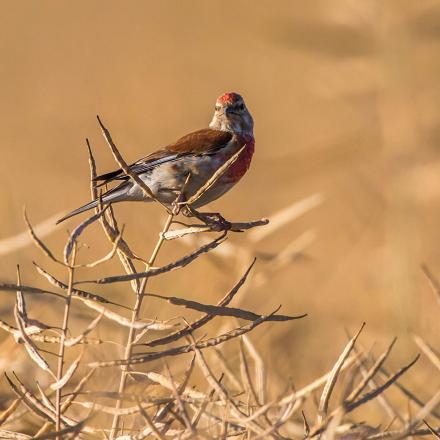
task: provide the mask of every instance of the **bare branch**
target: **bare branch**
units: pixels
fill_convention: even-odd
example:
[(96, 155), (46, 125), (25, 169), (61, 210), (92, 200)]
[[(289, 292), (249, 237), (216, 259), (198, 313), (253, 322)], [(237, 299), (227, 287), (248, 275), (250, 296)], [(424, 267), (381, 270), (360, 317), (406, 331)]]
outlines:
[(350, 394), (346, 399), (346, 402), (349, 403), (353, 402), (361, 393), (367, 385), (376, 374), (382, 366), (388, 357), (396, 341), (395, 337), (391, 343), (382, 355), (378, 357), (378, 358), (374, 364), (364, 377), (362, 381), (358, 385)]
[(432, 290), (436, 297), (440, 305), (440, 284), (438, 280), (436, 279), (427, 266), (428, 265), (422, 264), (421, 268), (428, 280)]
[(72, 377), (79, 365), (80, 360), (82, 356), (82, 352), (78, 357), (70, 366), (65, 373), (64, 376), (49, 386), (53, 390), (58, 390), (63, 388)]
[(417, 355), (414, 360), (407, 365), (402, 368), (390, 378), (382, 385), (371, 391), (365, 394), (358, 400), (354, 402), (347, 405), (346, 408), (348, 412), (350, 412), (362, 405), (371, 400), (380, 394), (384, 391), (390, 386), (397, 381), (399, 377), (400, 377), (416, 363), (421, 355)]
[(64, 265), (64, 263), (56, 258), (47, 246), (39, 239), (31, 225), (27, 216), (26, 209), (24, 209), (23, 212), (24, 219), (30, 235), (34, 243), (38, 248), (42, 250), (43, 253), (53, 261), (62, 265)]
[(47, 362), (40, 354), (37, 347), (32, 340), (27, 334), (16, 304), (14, 308), (14, 314), (16, 322), (20, 331), (20, 336), (24, 343), (26, 349), (29, 355), (34, 362), (42, 369), (50, 374), (54, 377), (54, 375), (51, 370)]
[(332, 372), (327, 381), (322, 393), (318, 410), (321, 418), (327, 414), (328, 408), (328, 404), (333, 390), (342, 367), (344, 363), (347, 359), (353, 349), (357, 339), (365, 326), (364, 322), (361, 327), (356, 334), (348, 343), (341, 354), (339, 358), (333, 367)]
[(108, 367), (126, 365), (131, 365), (143, 363), (169, 356), (174, 356), (195, 351), (197, 349), (202, 349), (218, 345), (230, 340), (238, 337), (250, 331), (254, 328), (267, 321), (271, 315), (275, 314), (279, 307), (271, 314), (258, 319), (245, 326), (240, 327), (214, 338), (210, 338), (204, 341), (168, 349), (162, 351), (143, 354), (137, 354), (133, 357), (129, 359), (123, 359), (105, 362), (97, 362), (89, 364), (90, 367)]
[(435, 353), (433, 349), (424, 339), (417, 335), (413, 335), (413, 338), (416, 343), (421, 350), (423, 351), (426, 356), (437, 369), (440, 370), (440, 360), (439, 356)]
[(103, 124), (99, 116), (97, 116), (98, 122), (102, 130), (102, 132), (113, 155), (116, 161), (126, 175), (136, 184), (141, 188), (147, 198), (150, 198), (158, 202), (164, 206), (168, 210), (166, 206), (156, 198), (152, 191), (138, 175), (132, 172), (120, 153), (113, 141), (109, 131)]
[(226, 232), (219, 237), (207, 244), (202, 246), (197, 250), (174, 262), (155, 269), (150, 269), (146, 271), (132, 274), (108, 277), (95, 280), (87, 280), (76, 282), (75, 284), (91, 283), (100, 284), (105, 284), (129, 281), (137, 279), (149, 278), (155, 276), (180, 268), (185, 267), (201, 255), (214, 249), (222, 243), (226, 236)]
[(9, 407), (4, 410), (0, 415), (0, 426), (4, 424), (6, 422), (10, 415), (14, 413), (14, 412), (22, 401), (22, 396), (18, 398), (13, 400)]
[[(203, 326), (215, 317), (216, 315), (211, 314), (207, 314), (195, 322), (190, 324), (184, 329), (172, 334), (143, 344), (152, 347), (159, 345), (163, 345), (177, 340), (189, 334), (193, 331)], [(217, 305), (221, 307), (227, 306), (232, 300), (236, 294), (246, 281), (249, 274), (255, 263), (256, 259), (255, 258), (244, 274), (236, 284), (225, 296)]]
[[(82, 290), (78, 289), (72, 288), (72, 296), (82, 300), (92, 301), (101, 303), (114, 305), (132, 311), (129, 307), (109, 300), (99, 295)], [(54, 286), (66, 291), (68, 290), (68, 286), (57, 279), (52, 275), (41, 267), (37, 263), (33, 262), (34, 265), (39, 274), (43, 276)], [(47, 293), (54, 294), (61, 298), (65, 301), (65, 296), (53, 293), (54, 292), (41, 291), (41, 293)], [(2, 289), (2, 285), (0, 285), (0, 290)], [(23, 286), (20, 287), (23, 288)]]
[[(229, 307), (225, 307), (203, 304), (195, 301), (187, 300), (183, 298), (159, 295), (157, 294), (149, 293), (148, 295), (152, 297), (163, 299), (174, 305), (182, 306), (186, 308), (213, 315), (234, 317), (250, 321), (254, 321), (259, 318), (261, 318), (261, 315), (242, 309)], [(307, 316), (306, 314), (296, 316), (276, 315), (272, 315), (267, 321), (286, 321), (303, 318)]]
[(101, 217), (105, 212), (108, 207), (105, 207), (103, 210), (91, 216), (78, 225), (73, 231), (70, 235), (65, 247), (64, 252), (64, 263), (69, 266), (69, 258), (72, 252), (73, 248), (79, 237), (85, 229)]
[[(214, 227), (209, 225), (192, 225), (192, 226), (185, 228), (169, 231), (163, 235), (166, 240), (171, 240), (184, 237), (188, 235), (206, 232), (219, 232), (218, 226)], [(242, 232), (251, 229), (255, 227), (264, 226), (269, 223), (269, 219), (262, 219), (257, 221), (247, 222), (234, 222), (230, 224), (229, 231), (236, 232)]]

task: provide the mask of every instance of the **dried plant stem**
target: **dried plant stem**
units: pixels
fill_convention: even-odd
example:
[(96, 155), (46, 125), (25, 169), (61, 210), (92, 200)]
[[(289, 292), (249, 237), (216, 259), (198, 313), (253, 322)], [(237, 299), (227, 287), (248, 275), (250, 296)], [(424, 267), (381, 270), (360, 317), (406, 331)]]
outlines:
[[(72, 295), (74, 274), (74, 268), (76, 253), (76, 244), (74, 244), (71, 254), (71, 267), (68, 267), (68, 272), (69, 276), (68, 283), (68, 288), (66, 298), (66, 302), (64, 310), (64, 314), (58, 356), (57, 379), (59, 382), (63, 376), (63, 372), (65, 348), (65, 341), (67, 333)], [(55, 408), (56, 410), (56, 430), (58, 433), (61, 429), (61, 400), (62, 386), (56, 392)], [(57, 435), (56, 439), (61, 440), (61, 436)]]
[[(189, 201), (183, 197), (190, 174), (174, 203), (168, 207), (168, 216), (150, 257), (144, 259), (135, 255), (123, 237), (111, 205), (104, 206), (97, 189), (96, 166), (88, 140), (92, 198), (97, 201), (95, 214), (75, 228), (65, 246), (64, 258), (60, 260), (38, 237), (28, 222), (28, 229), (33, 241), (47, 257), (67, 270), (68, 283), (61, 282), (50, 273), (36, 265), (38, 272), (62, 294), (23, 285), (18, 271), (16, 284), (0, 283), (0, 291), (16, 292), (15, 314), (17, 328), (0, 320), (0, 328), (13, 336), (16, 344), (23, 344), (32, 360), (43, 370), (51, 374), (54, 380), (45, 391), (37, 382), (28, 385), (15, 374), (11, 378), (5, 372), (5, 380), (17, 397), (0, 415), (0, 437), (19, 440), (38, 439), (109, 438), (113, 440), (174, 439), (273, 439), (302, 438), (306, 440), (395, 440), (430, 434), (440, 440), (440, 430), (427, 424), (426, 417), (440, 417), (433, 411), (440, 403), (440, 390), (436, 391), (428, 402), (424, 403), (398, 382), (417, 361), (418, 357), (393, 374), (388, 374), (384, 367), (395, 341), (377, 359), (356, 347), (363, 326), (347, 344), (329, 372), (301, 389), (290, 392), (291, 384), (280, 394), (265, 383), (272, 378), (257, 350), (246, 334), (265, 322), (294, 320), (303, 317), (277, 314), (281, 306), (266, 316), (237, 307), (237, 293), (246, 281), (255, 260), (227, 294), (215, 305), (181, 297), (153, 293), (147, 286), (153, 277), (183, 268), (224, 242), (229, 231), (262, 225), (265, 221), (233, 224), (232, 228), (217, 229), (216, 225), (184, 225), (186, 229), (170, 230), (181, 207), (195, 201), (204, 194), (239, 156), (241, 150), (218, 170)], [(392, 421), (383, 428), (355, 422), (351, 413), (377, 399), (385, 399), (383, 393), (395, 386), (421, 408), (416, 414), (406, 417), (385, 404), (386, 411), (392, 410)], [(255, 250), (254, 245), (320, 202), (323, 197), (316, 195), (279, 212), (268, 231), (252, 231), (250, 247), (226, 243), (216, 260), (234, 260), (240, 268)], [(76, 264), (79, 236), (94, 221), (99, 221), (111, 245), (111, 251), (104, 257), (89, 264)], [(203, 237), (194, 252), (161, 267), (154, 266), (165, 240), (203, 232), (220, 232), (224, 233), (206, 245)], [(31, 318), (30, 302), (27, 313), (26, 300), (29, 294), (62, 299), (62, 327), (55, 327)], [(83, 352), (68, 366), (66, 349), (75, 345), (92, 343), (125, 346), (120, 359), (99, 361), (93, 352), (94, 362), (80, 366)], [(107, 284), (131, 281), (134, 308), (111, 302), (104, 297), (75, 287), (82, 283)], [(174, 316), (162, 322), (149, 317), (143, 301), (144, 296), (203, 314), (192, 322), (185, 316)], [(111, 259), (116, 253), (126, 274), (86, 281), (76, 281), (78, 268), (92, 268)], [(263, 255), (271, 264), (252, 287), (264, 285), (274, 271), (282, 268), (304, 247), (292, 242), (279, 253)], [(89, 338), (89, 333), (98, 329), (103, 317), (110, 319), (112, 324), (128, 328), (122, 345), (119, 340)], [(79, 333), (74, 326), (73, 301), (76, 297), (99, 314)], [(86, 387), (94, 372), (106, 367), (117, 367), (119, 382), (113, 391), (106, 385)], [(45, 422), (33, 436), (3, 429), (14, 424), (24, 425), (26, 413)], [(240, 322), (231, 330), (213, 336), (205, 329), (210, 320), (240, 317)], [(140, 178), (132, 173), (117, 149), (108, 130), (100, 123), (104, 136), (115, 158), (129, 178), (136, 182)], [(236, 378), (234, 357), (220, 347), (232, 340), (240, 341), (242, 384)], [(440, 358), (422, 337), (415, 337), (416, 342), (433, 364), (440, 369)], [(316, 422), (310, 426), (303, 411), (303, 427), (295, 413), (305, 406)], [(103, 412), (105, 423), (94, 427), (88, 424), (92, 413)], [(128, 308), (129, 316), (114, 312), (108, 304)], [(46, 345), (40, 346), (35, 343), (59, 344), (58, 354), (50, 352)], [(58, 356), (55, 368), (39, 353)], [(217, 354), (218, 361), (207, 362), (206, 350)], [(321, 399), (313, 406), (313, 393), (322, 387)], [(440, 295), (440, 284), (427, 272), (436, 292)], [(152, 341), (149, 330), (166, 332)], [(398, 430), (389, 431), (395, 419), (403, 424)], [(340, 373), (353, 365), (358, 364), (347, 377)], [(150, 189), (140, 181), (139, 185), (149, 198)], [(173, 363), (173, 375), (164, 361), (166, 357)], [(81, 369), (87, 365), (92, 368), (80, 379)], [(153, 371), (165, 364), (167, 375)], [(208, 387), (199, 389), (199, 380), (204, 377)], [(195, 339), (195, 329), (203, 329), (203, 335)], [(5, 359), (16, 363), (14, 352)], [(192, 375), (195, 364), (199, 367), (199, 374)], [(340, 387), (343, 391), (336, 405), (336, 398)], [(384, 380), (377, 384), (376, 377), (384, 375)], [(71, 404), (78, 408), (66, 413)], [(2, 347), (5, 353), (9, 346), (7, 341)], [(136, 346), (146, 346), (145, 350), (138, 350)], [(157, 352), (150, 348), (162, 346)], [(32, 391), (36, 384), (39, 394)], [(186, 326), (176, 323), (179, 318)]]
[[(184, 228), (170, 231), (165, 234), (165, 240), (172, 240), (184, 237), (185, 236), (193, 234), (197, 234), (207, 232), (218, 232), (219, 230), (217, 226), (215, 229), (213, 225), (194, 225)], [(246, 222), (234, 222), (229, 225), (228, 230), (234, 232), (242, 232), (245, 230), (251, 229), (255, 227), (268, 225), (269, 221), (268, 219), (261, 219), (261, 220)]]
[(349, 356), (354, 347), (357, 340), (365, 325), (364, 322), (361, 327), (355, 335), (348, 343), (341, 354), (338, 360), (333, 367), (332, 372), (327, 381), (324, 387), (321, 397), (318, 410), (318, 422), (322, 422), (323, 418), (327, 415), (329, 402), (330, 398), (338, 377), (343, 365)]
[[(79, 382), (76, 386), (72, 393), (67, 396), (61, 407), (61, 413), (64, 413), (70, 406), (76, 397), (79, 392), (81, 392), (84, 386), (89, 380), (94, 373), (96, 369), (91, 369)], [(49, 431), (52, 425), (52, 422), (46, 422), (39, 430), (35, 435), (35, 437), (41, 436)]]
[(18, 399), (13, 400), (11, 404), (0, 414), (0, 426), (2, 425), (6, 422), (10, 415), (14, 413), (14, 412), (18, 406), (22, 401), (22, 397), (16, 398)]
[[(136, 334), (136, 330), (134, 323), (138, 320), (142, 304), (144, 294), (148, 279), (148, 277), (144, 278), (136, 295), (136, 302), (132, 314), (132, 325), (129, 330), (124, 357), (127, 360), (131, 358)], [(146, 265), (147, 272), (152, 265), (153, 265), (162, 246), (165, 240), (164, 235), (169, 229), (172, 223), (174, 216), (173, 214), (169, 214), (166, 221), (162, 232), (159, 236), (159, 238), (148, 262)], [(128, 366), (121, 366), (121, 376), (118, 391), (120, 395), (124, 395), (127, 377)], [(110, 439), (114, 439), (114, 437), (118, 428), (120, 415), (116, 413), (113, 419), (110, 437)], [(118, 399), (116, 403), (116, 410), (120, 409), (122, 405), (122, 400)]]
[(156, 197), (151, 190), (141, 178), (135, 173), (130, 170), (130, 168), (123, 158), (115, 144), (108, 129), (104, 125), (101, 120), (97, 114), (97, 119), (102, 131), (104, 137), (116, 161), (119, 165), (123, 171), (132, 181), (140, 187), (147, 198), (150, 198), (163, 205), (167, 210), (167, 206), (158, 199)]

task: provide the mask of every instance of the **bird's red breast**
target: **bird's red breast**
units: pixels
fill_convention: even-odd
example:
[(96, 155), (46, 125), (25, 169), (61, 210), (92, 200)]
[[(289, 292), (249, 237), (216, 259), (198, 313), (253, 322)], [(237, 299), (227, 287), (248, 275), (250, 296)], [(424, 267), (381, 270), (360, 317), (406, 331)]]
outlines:
[(225, 162), (237, 151), (245, 145), (245, 148), (238, 158), (229, 168), (219, 180), (223, 183), (234, 183), (241, 179), (250, 167), (255, 148), (255, 139), (251, 136), (244, 136), (223, 131), (208, 129), (202, 129), (187, 135), (181, 138), (173, 144), (164, 149), (170, 153), (187, 154), (217, 154), (222, 155)]
[(247, 137), (237, 136), (239, 144), (239, 149), (245, 146), (244, 150), (242, 152), (239, 157), (229, 168), (221, 179), (223, 181), (226, 183), (234, 183), (241, 179), (250, 167), (251, 162), (255, 149), (255, 141), (253, 137)]

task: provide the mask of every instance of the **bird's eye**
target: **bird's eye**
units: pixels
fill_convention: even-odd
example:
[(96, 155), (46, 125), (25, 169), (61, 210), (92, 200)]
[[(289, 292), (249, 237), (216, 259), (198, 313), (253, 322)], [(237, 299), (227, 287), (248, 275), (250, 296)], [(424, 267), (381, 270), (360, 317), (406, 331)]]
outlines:
[(221, 106), (217, 105), (215, 107), (215, 111), (219, 111), (221, 108)]

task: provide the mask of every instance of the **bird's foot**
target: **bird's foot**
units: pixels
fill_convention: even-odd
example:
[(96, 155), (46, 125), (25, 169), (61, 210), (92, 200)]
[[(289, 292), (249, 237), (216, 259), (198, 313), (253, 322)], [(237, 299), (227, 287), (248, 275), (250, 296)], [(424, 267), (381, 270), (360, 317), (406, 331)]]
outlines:
[(186, 206), (182, 211), (183, 215), (190, 217), (194, 217), (198, 219), (215, 231), (225, 231), (230, 230), (232, 226), (231, 222), (227, 221), (220, 213), (203, 213), (199, 212), (192, 208)]
[(172, 203), (170, 209), (171, 213), (175, 216), (176, 216), (182, 211), (185, 216), (186, 216), (185, 211), (186, 205), (182, 205), (182, 204), (186, 199), (182, 191), (180, 191), (176, 198)]
[(230, 230), (232, 226), (231, 222), (227, 221), (220, 213), (201, 213), (201, 216), (199, 217), (198, 218), (213, 229), (213, 230), (218, 231), (225, 231)]

